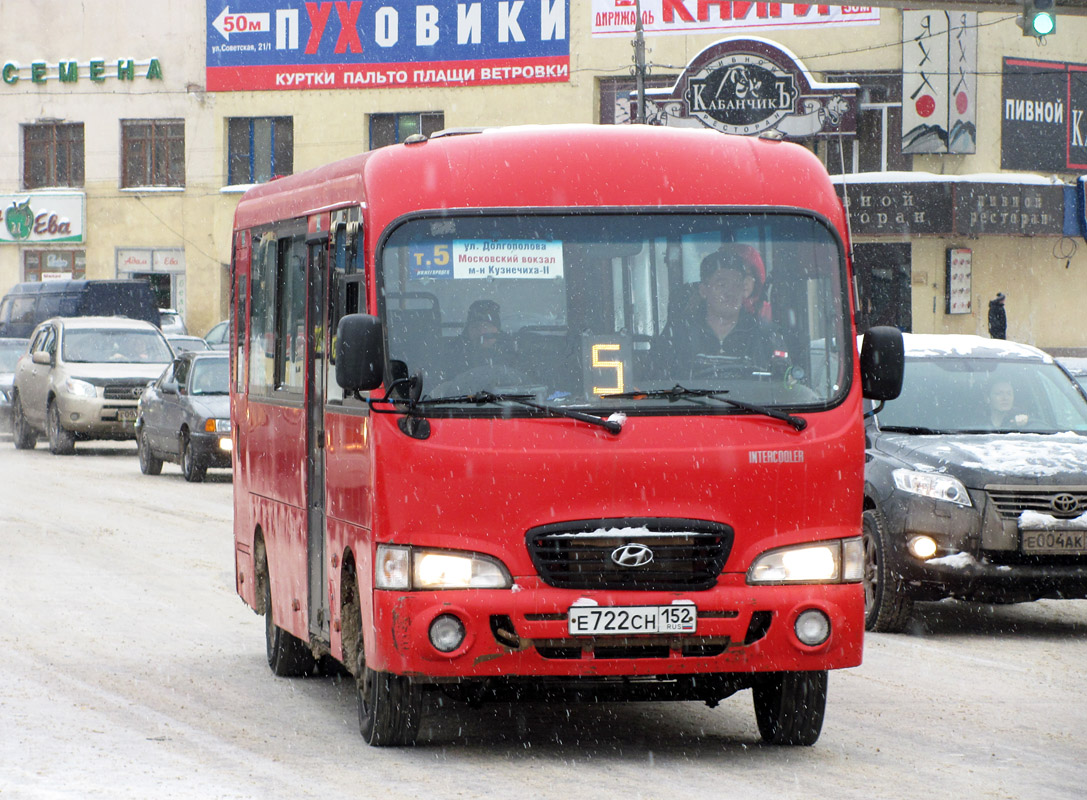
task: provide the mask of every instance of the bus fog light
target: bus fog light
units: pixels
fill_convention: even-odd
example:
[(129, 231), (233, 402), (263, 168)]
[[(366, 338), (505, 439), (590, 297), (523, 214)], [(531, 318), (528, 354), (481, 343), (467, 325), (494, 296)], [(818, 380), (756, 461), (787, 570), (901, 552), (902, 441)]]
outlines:
[(794, 627), (797, 638), (805, 645), (814, 646), (822, 644), (829, 638), (831, 627), (830, 620), (824, 612), (816, 609), (808, 609), (800, 614), (797, 618)]
[(908, 545), (909, 552), (916, 557), (923, 560), (927, 560), (933, 557), (937, 551), (937, 547), (936, 543), (931, 537), (925, 536), (915, 536), (909, 540)]
[(432, 645), (440, 652), (449, 653), (460, 647), (465, 638), (465, 628), (460, 619), (451, 614), (441, 614), (431, 624), (429, 630), (429, 637)]

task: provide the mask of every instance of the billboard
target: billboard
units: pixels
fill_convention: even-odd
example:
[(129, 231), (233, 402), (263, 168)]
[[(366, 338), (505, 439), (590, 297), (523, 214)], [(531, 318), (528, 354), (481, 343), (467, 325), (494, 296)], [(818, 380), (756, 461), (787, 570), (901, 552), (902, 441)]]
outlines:
[(206, 82), (208, 92), (469, 86), (529, 83), (564, 82), (569, 81), (569, 0), (399, 0), (316, 2), (304, 0), (245, 0), (232, 6), (223, 0), (208, 0), (206, 7)]
[(1070, 172), (1087, 169), (1087, 122), (1084, 117), (1087, 106), (1087, 64), (1056, 62), (1005, 57), (1003, 61), (1001, 145), (1001, 168), (1012, 170)]
[(592, 0), (592, 37), (629, 36), (634, 32), (637, 19), (637, 9), (640, 5), (644, 33), (648, 36), (731, 32), (760, 29), (809, 28), (850, 25), (879, 25), (879, 9), (871, 6), (841, 6), (760, 2), (729, 2), (725, 0), (615, 0)]

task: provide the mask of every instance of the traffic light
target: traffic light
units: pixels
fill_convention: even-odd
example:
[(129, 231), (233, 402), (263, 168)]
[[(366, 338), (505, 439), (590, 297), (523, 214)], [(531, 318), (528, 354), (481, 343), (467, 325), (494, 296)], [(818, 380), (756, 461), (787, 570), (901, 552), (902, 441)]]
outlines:
[(1024, 4), (1024, 12), (1018, 21), (1022, 28), (1024, 36), (1039, 38), (1055, 33), (1056, 27), (1056, 17), (1055, 0), (1026, 0)]

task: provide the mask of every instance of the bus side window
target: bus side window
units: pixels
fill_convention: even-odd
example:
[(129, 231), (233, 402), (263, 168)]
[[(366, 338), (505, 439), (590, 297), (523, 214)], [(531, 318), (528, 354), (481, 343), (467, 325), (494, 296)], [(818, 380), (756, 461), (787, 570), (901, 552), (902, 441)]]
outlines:
[[(365, 312), (365, 274), (361, 255), (358, 251), (362, 230), (356, 224), (350, 223), (345, 227), (341, 226), (336, 231), (330, 275), (330, 284), (328, 294), (328, 328), (334, 338), (340, 320), (344, 315)], [(333, 338), (326, 364), (329, 371), (326, 381), (326, 397), (328, 403), (339, 404), (344, 403), (343, 391), (334, 378), (336, 342)]]

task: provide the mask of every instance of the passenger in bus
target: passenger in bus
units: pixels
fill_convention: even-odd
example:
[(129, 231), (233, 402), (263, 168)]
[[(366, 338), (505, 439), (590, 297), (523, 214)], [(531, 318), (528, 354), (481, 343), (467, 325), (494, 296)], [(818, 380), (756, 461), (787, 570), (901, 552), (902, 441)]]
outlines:
[(460, 335), (451, 340), (446, 348), (443, 364), (443, 373), (448, 379), (476, 368), (491, 366), (512, 367), (514, 359), (513, 339), (501, 329), (501, 310), (499, 304), (492, 300), (476, 300), (469, 306), (465, 325)]
[(711, 377), (726, 368), (744, 365), (768, 367), (773, 350), (770, 332), (760, 318), (762, 302), (756, 292), (761, 276), (754, 273), (750, 266), (749, 245), (726, 244), (704, 258), (700, 266), (700, 282), (695, 296), (686, 314), (669, 320), (662, 334), (660, 367), (667, 373), (683, 378), (698, 377)]

